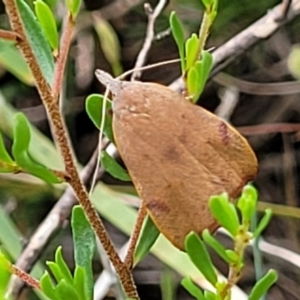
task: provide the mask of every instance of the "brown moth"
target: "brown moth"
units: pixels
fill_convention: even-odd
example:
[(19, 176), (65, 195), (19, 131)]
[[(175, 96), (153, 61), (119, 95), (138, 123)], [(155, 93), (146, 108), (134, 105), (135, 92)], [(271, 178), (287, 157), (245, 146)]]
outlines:
[(206, 228), (212, 231), (219, 227), (208, 209), (208, 201), (210, 196), (226, 192), (233, 199), (237, 197), (246, 183), (254, 178), (257, 172), (257, 160), (255, 155), (245, 138), (231, 126), (215, 115), (200, 107), (193, 104), (180, 94), (160, 84), (150, 83), (119, 81), (111, 78), (105, 73), (101, 71), (96, 71), (97, 78), (104, 84), (108, 85), (113, 95), (113, 131), (118, 150), (128, 170), (139, 195), (144, 202), (150, 216), (160, 231), (177, 247), (183, 250), (185, 237), (191, 230), (200, 234)]

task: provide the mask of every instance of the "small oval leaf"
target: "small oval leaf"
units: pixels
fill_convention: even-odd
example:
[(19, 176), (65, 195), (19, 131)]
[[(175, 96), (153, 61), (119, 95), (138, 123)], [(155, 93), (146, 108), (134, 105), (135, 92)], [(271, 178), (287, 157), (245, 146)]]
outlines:
[(45, 35), (48, 39), (49, 43), (53, 50), (57, 50), (58, 48), (58, 35), (56, 23), (54, 16), (51, 10), (47, 4), (43, 1), (41, 0), (37, 0), (34, 2), (35, 8), (35, 12), (38, 20), (43, 30)]
[(259, 236), (269, 223), (271, 219), (272, 215), (272, 210), (270, 209), (266, 209), (263, 217), (259, 223), (255, 231), (254, 232), (253, 236), (256, 238)]
[(42, 277), (41, 276), (40, 283), (41, 289), (48, 298), (52, 300), (59, 300), (59, 298), (57, 294), (52, 281), (48, 272), (46, 270), (45, 272)]
[(257, 201), (257, 193), (256, 189), (252, 186), (250, 185), (246, 185), (243, 190), (241, 197), (238, 199), (237, 206), (240, 210), (242, 214), (243, 223), (246, 224), (250, 224), (250, 222), (254, 213), (255, 213)]
[(11, 73), (17, 78), (24, 83), (28, 85), (34, 85), (34, 79), (31, 72), (29, 68), (20, 52), (12, 42), (4, 40), (0, 40), (0, 65), (9, 72)]
[(237, 212), (235, 206), (231, 203), (229, 201), (228, 197), (226, 193), (224, 193), (216, 196), (212, 196), (209, 201), (209, 206), (213, 215), (218, 222), (222, 226), (231, 233), (232, 236), (236, 236), (237, 233), (239, 228), (239, 221)]
[(227, 255), (225, 247), (217, 240), (211, 235), (208, 229), (205, 229), (202, 233), (203, 240), (222, 258), (225, 262), (230, 263), (232, 262), (228, 255)]
[(191, 278), (187, 277), (181, 280), (181, 285), (194, 297), (198, 300), (206, 300), (199, 286), (198, 286), (193, 282)]
[[(100, 129), (102, 114), (103, 100), (104, 96), (102, 95), (96, 94), (92, 94), (87, 97), (86, 102), (86, 110), (90, 118), (98, 129)], [(111, 102), (109, 99), (106, 104), (105, 124), (104, 125), (104, 133), (110, 141), (114, 141), (113, 133), (112, 128), (112, 117), (110, 113), (109, 115), (109, 111), (111, 111), (112, 107)]]
[(29, 149), (29, 145), (31, 137), (30, 130), (30, 126), (28, 121), (24, 114), (20, 113), (17, 113), (14, 118), (13, 138), (14, 138), (12, 149), (13, 156), (17, 161), (17, 158)]
[(114, 177), (123, 181), (131, 181), (131, 179), (127, 171), (116, 162), (106, 151), (102, 151), (101, 154), (101, 162), (105, 170)]
[(249, 296), (248, 300), (259, 300), (269, 289), (277, 280), (278, 279), (278, 275), (276, 271), (271, 269), (272, 270), (269, 270), (267, 274), (256, 283), (252, 290), (250, 295)]
[(14, 139), (13, 141), (12, 152), (17, 164), (23, 169), (29, 173), (42, 179), (49, 183), (60, 183), (61, 179), (57, 178), (55, 174), (49, 170), (44, 166), (34, 161), (30, 156), (28, 152), (31, 136), (30, 129), (30, 125), (25, 115), (21, 113), (16, 113), (14, 121), (13, 135)]
[(196, 233), (192, 232), (186, 236), (185, 243), (185, 248), (187, 253), (191, 260), (207, 280), (208, 280), (214, 287), (217, 282), (217, 276), (213, 265), (209, 254), (204, 244)]
[(85, 270), (83, 267), (77, 265), (74, 272), (74, 286), (80, 298), (80, 300), (88, 300), (93, 298), (91, 297), (87, 297), (87, 296), (90, 292), (92, 295), (92, 289), (89, 291), (86, 290), (86, 284), (87, 280)]
[(183, 75), (185, 68), (185, 60), (184, 41), (184, 33), (183, 26), (181, 22), (178, 18), (175, 12), (173, 11), (170, 15), (170, 25), (174, 39), (177, 45), (181, 61), (181, 65), (182, 73)]
[(79, 297), (79, 296), (73, 285), (70, 284), (64, 279), (57, 284), (56, 289), (60, 300), (64, 299), (81, 300)]
[(74, 252), (75, 262), (77, 266), (81, 266), (84, 270), (85, 274), (84, 276), (85, 280), (83, 284), (84, 284), (85, 296), (88, 299), (92, 299), (94, 282), (93, 281), (93, 277), (92, 260), (96, 246), (95, 241), (95, 235), (93, 230), (90, 225), (81, 206), (78, 205), (73, 208), (72, 213), (72, 217), (71, 221), (72, 227), (74, 248)]
[(0, 161), (1, 161), (12, 164), (13, 162), (14, 164), (14, 162), (8, 153), (5, 147), (4, 143), (1, 132), (0, 134)]
[(187, 40), (185, 44), (186, 58), (186, 64), (185, 69), (186, 71), (190, 69), (194, 64), (197, 60), (198, 48), (199, 40), (196, 34), (194, 32), (191, 37)]
[(137, 243), (135, 252), (134, 257), (134, 265), (135, 265), (143, 259), (149, 252), (151, 248), (157, 239), (160, 233), (158, 229), (149, 216), (150, 215), (147, 215), (143, 224), (143, 226), (140, 233), (139, 239)]
[(67, 283), (72, 285), (73, 283), (73, 278), (68, 266), (67, 265), (62, 255), (62, 248), (61, 246), (57, 248), (55, 255), (55, 259), (56, 263), (59, 268), (63, 279), (65, 279)]

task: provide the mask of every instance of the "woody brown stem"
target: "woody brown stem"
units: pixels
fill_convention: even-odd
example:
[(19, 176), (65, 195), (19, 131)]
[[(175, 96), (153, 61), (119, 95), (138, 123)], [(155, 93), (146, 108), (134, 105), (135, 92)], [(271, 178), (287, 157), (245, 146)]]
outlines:
[(102, 222), (92, 205), (88, 197), (88, 194), (79, 176), (74, 159), (72, 155), (71, 148), (67, 137), (65, 125), (59, 110), (59, 106), (53, 95), (51, 88), (44, 77), (34, 54), (26, 36), (18, 11), (15, 0), (4, 0), (5, 7), (11, 23), (12, 29), (22, 38), (18, 45), (24, 56), (35, 79), (38, 91), (45, 106), (59, 147), (65, 164), (65, 170), (70, 177), (69, 182), (75, 193), (79, 202), (83, 208), (88, 219), (95, 232), (102, 244), (110, 260), (114, 266), (119, 277), (127, 297), (138, 299), (138, 296), (131, 272), (127, 269), (126, 265), (122, 262), (106, 232)]
[(60, 92), (60, 91), (62, 84), (64, 73), (65, 68), (68, 55), (69, 49), (72, 39), (73, 32), (75, 27), (75, 23), (70, 13), (68, 13), (64, 21), (64, 25), (62, 35), (60, 41), (60, 47), (58, 56), (55, 68), (54, 80), (52, 89), (54, 100), (55, 102), (59, 102)]
[(14, 265), (13, 264), (9, 266), (9, 271), (16, 276), (22, 280), (27, 284), (33, 288), (39, 289), (39, 290), (41, 289), (39, 281), (33, 277), (29, 274), (23, 271)]
[(16, 33), (12, 31), (4, 30), (0, 29), (0, 38), (3, 39), (11, 41), (15, 41), (15, 42), (19, 40), (20, 38)]
[(134, 254), (137, 242), (140, 234), (144, 219), (145, 219), (146, 215), (146, 210), (145, 205), (142, 201), (142, 203), (139, 209), (137, 219), (133, 233), (131, 237), (130, 242), (126, 256), (124, 262), (128, 269), (132, 269), (133, 264)]

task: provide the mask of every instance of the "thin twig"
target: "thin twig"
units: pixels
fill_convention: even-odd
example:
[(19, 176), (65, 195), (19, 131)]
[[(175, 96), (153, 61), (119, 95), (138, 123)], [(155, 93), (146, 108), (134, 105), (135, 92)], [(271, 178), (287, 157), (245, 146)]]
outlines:
[(256, 125), (248, 126), (237, 127), (237, 130), (241, 133), (246, 136), (256, 135), (265, 134), (277, 133), (282, 132), (280, 133), (296, 132), (300, 131), (300, 124), (298, 123), (267, 123), (265, 124), (260, 124)]
[(254, 82), (243, 80), (225, 73), (220, 72), (211, 80), (221, 85), (229, 87), (230, 86), (234, 86), (242, 93), (256, 95), (265, 95), (269, 96), (276, 95), (283, 95), (296, 94), (300, 93), (300, 81), (291, 81), (271, 83), (262, 83)]
[(25, 283), (33, 288), (38, 289), (40, 289), (40, 285), (39, 281), (23, 270), (19, 268), (12, 264), (11, 266), (10, 264), (10, 272), (15, 276), (25, 282)]
[(91, 185), (89, 192), (90, 197), (91, 196), (95, 187), (97, 181), (99, 169), (100, 169), (101, 158), (102, 152), (101, 154), (102, 141), (104, 137), (104, 132), (103, 134), (105, 123), (106, 105), (109, 92), (109, 84), (108, 87), (106, 89), (103, 99), (102, 105), (102, 109), (101, 116), (102, 116), (101, 121), (99, 133), (98, 143), (97, 150), (98, 156), (96, 166), (93, 177)]
[(286, 17), (290, 7), (292, 0), (282, 0), (282, 12), (280, 16), (276, 18), (277, 23), (278, 22), (282, 22), (281, 21), (285, 20)]
[[(147, 27), (145, 40), (142, 48), (137, 58), (134, 69), (142, 67), (145, 63), (146, 59), (155, 36), (154, 29), (155, 22), (157, 18), (165, 7), (167, 1), (165, 0), (160, 0), (159, 2), (153, 11), (151, 11), (149, 4), (145, 3), (145, 10), (147, 14), (148, 18), (148, 23)], [(132, 75), (131, 80), (135, 80), (141, 76), (141, 72), (139, 71), (135, 71)]]
[(4, 30), (0, 29), (0, 38), (6, 40), (13, 41), (17, 42), (20, 38), (20, 36), (14, 32), (12, 31)]
[(75, 28), (75, 23), (70, 13), (68, 13), (65, 18), (64, 23), (64, 25), (62, 35), (60, 41), (60, 47), (57, 61), (55, 67), (54, 80), (52, 89), (53, 97), (55, 102), (58, 102), (60, 97), (60, 92), (63, 80), (66, 63), (69, 51), (69, 50), (73, 35), (73, 32)]
[(144, 220), (147, 214), (146, 208), (144, 203), (142, 201), (142, 203), (139, 209), (138, 214), (133, 233), (132, 233), (128, 249), (126, 255), (125, 259), (124, 261), (128, 269), (132, 269), (133, 264), (134, 254), (136, 246)]
[(236, 106), (238, 102), (239, 98), (239, 90), (234, 86), (229, 86), (225, 88), (222, 88), (218, 94), (220, 99), (220, 103), (218, 107), (216, 109), (214, 113), (224, 120), (229, 121), (230, 117)]

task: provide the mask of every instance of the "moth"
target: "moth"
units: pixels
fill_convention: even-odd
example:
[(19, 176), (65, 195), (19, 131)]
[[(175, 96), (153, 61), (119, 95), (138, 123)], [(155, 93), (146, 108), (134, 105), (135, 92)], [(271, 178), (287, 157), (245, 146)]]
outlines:
[(206, 228), (213, 232), (218, 226), (208, 209), (208, 201), (211, 196), (225, 192), (233, 199), (239, 196), (245, 184), (256, 176), (258, 166), (256, 156), (245, 138), (229, 124), (203, 108), (193, 104), (182, 95), (160, 84), (151, 83), (120, 81), (112, 78), (102, 71), (96, 71), (97, 78), (111, 90), (113, 103), (113, 133), (118, 150), (127, 168), (137, 192), (144, 203), (148, 213), (157, 227), (177, 248), (184, 250), (184, 243), (185, 237), (191, 230), (199, 234)]

